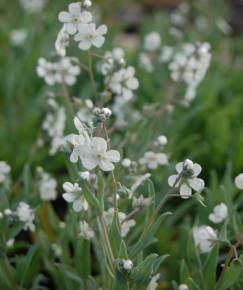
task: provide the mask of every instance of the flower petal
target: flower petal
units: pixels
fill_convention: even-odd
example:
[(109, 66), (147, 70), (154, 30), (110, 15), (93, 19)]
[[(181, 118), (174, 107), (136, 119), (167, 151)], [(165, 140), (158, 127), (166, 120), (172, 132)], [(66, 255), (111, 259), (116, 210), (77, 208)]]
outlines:
[(70, 22), (71, 20), (71, 16), (68, 12), (64, 11), (63, 11), (59, 13), (58, 18), (60, 22)]
[(72, 3), (68, 5), (68, 8), (69, 12), (76, 15), (80, 13), (81, 11), (81, 7), (79, 3)]
[(105, 40), (106, 39), (102, 36), (99, 36), (95, 37), (92, 41), (92, 43), (95, 47), (99, 48), (104, 44)]
[(97, 28), (96, 33), (96, 35), (101, 35), (106, 34), (108, 29), (106, 25), (101, 25)]
[(194, 162), (193, 167), (194, 176), (198, 176), (200, 173), (202, 169), (202, 168), (199, 164), (195, 163)]
[(64, 26), (66, 31), (71, 35), (75, 34), (77, 30), (76, 26), (71, 23), (65, 23), (65, 25)]
[(84, 158), (82, 158), (82, 163), (85, 168), (89, 170), (91, 170), (95, 168), (98, 164), (98, 161), (94, 158), (92, 156), (88, 156)]
[(82, 50), (89, 50), (91, 46), (91, 42), (89, 40), (85, 39), (83, 41), (82, 39), (79, 43), (78, 47)]
[(67, 192), (72, 192), (74, 187), (73, 188), (73, 184), (69, 182), (65, 182), (63, 185), (63, 189)]
[(81, 200), (79, 198), (77, 201), (76, 199), (73, 203), (73, 210), (76, 212), (80, 212), (83, 208), (83, 204)]
[(176, 171), (179, 173), (181, 173), (183, 169), (183, 163), (185, 162), (180, 162), (176, 164)]
[(198, 192), (202, 191), (205, 186), (205, 184), (203, 180), (199, 178), (191, 178), (193, 179), (189, 179), (188, 182), (191, 187), (197, 192)]
[(186, 184), (185, 183), (181, 185), (180, 188), (180, 192), (181, 198), (187, 199), (188, 198), (192, 195), (192, 191), (190, 187)]
[(75, 200), (76, 196), (75, 194), (71, 193), (65, 193), (61, 196), (63, 196), (63, 199), (69, 203), (73, 202)]
[(116, 150), (109, 150), (109, 151), (105, 153), (105, 157), (108, 161), (113, 162), (119, 162), (120, 160), (120, 153)]
[(107, 149), (107, 143), (105, 139), (98, 137), (94, 137), (92, 140), (90, 145), (92, 149), (94, 149), (96, 151), (106, 151)]
[(114, 168), (114, 166), (111, 162), (104, 160), (100, 161), (99, 164), (100, 168), (104, 171), (112, 171)]
[(171, 175), (168, 179), (168, 183), (170, 187), (178, 187), (179, 185), (179, 179), (178, 181), (175, 186), (175, 183), (179, 176), (177, 175)]

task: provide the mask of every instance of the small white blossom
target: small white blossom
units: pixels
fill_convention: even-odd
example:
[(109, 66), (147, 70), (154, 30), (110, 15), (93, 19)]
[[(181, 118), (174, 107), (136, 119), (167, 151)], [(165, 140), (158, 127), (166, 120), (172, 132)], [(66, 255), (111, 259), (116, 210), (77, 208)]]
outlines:
[(126, 158), (124, 159), (123, 159), (121, 163), (123, 167), (128, 168), (131, 166), (132, 162), (130, 159)]
[(55, 256), (56, 257), (58, 258), (59, 257), (62, 255), (62, 250), (61, 246), (55, 243), (54, 242), (51, 246)]
[(151, 203), (151, 199), (150, 197), (146, 198), (142, 195), (141, 194), (138, 198), (134, 197), (133, 196), (133, 200), (132, 204), (133, 208), (142, 207), (146, 207), (150, 205)]
[(166, 136), (162, 135), (160, 135), (157, 139), (157, 143), (160, 145), (164, 146), (165, 145), (168, 143), (168, 140)]
[(57, 196), (57, 183), (55, 179), (50, 176), (50, 174), (46, 173), (40, 166), (37, 170), (39, 176), (38, 185), (41, 199), (44, 200), (55, 200)]
[(86, 211), (88, 210), (88, 203), (84, 197), (81, 192), (81, 187), (76, 183), (73, 184), (69, 182), (65, 182), (63, 185), (63, 188), (65, 191), (63, 195), (64, 200), (68, 202), (68, 203), (72, 203), (73, 210), (76, 212), (79, 212), (83, 210)]
[(90, 23), (92, 20), (92, 16), (90, 12), (81, 10), (81, 6), (79, 2), (75, 2), (77, 3), (73, 3), (69, 4), (68, 8), (68, 12), (64, 11), (60, 12), (58, 17), (60, 22), (64, 23), (64, 27), (67, 32), (71, 35), (73, 35), (77, 32), (78, 28), (79, 25), (83, 23)]
[(213, 210), (213, 211), (209, 216), (209, 220), (216, 224), (220, 223), (225, 220), (228, 214), (228, 210), (227, 206), (223, 203), (219, 203), (221, 204), (216, 205)]
[(18, 46), (22, 46), (25, 42), (27, 37), (27, 31), (24, 29), (19, 29), (15, 30), (12, 30), (10, 36), (10, 41), (12, 45), (18, 47)]
[(80, 172), (79, 174), (82, 179), (85, 180), (89, 181), (90, 179), (90, 175), (89, 171), (82, 171), (84, 172)]
[(152, 32), (150, 33), (145, 36), (144, 43), (144, 49), (148, 51), (154, 51), (158, 50), (161, 44), (161, 38), (159, 33), (157, 32)]
[(180, 187), (179, 191), (181, 196), (181, 197), (185, 199), (190, 197), (192, 194), (192, 189), (193, 189), (197, 192), (201, 192), (203, 189), (205, 185), (203, 180), (197, 177), (200, 173), (202, 169), (200, 165), (196, 163), (194, 163), (190, 160), (188, 159), (183, 162), (180, 162), (176, 164), (176, 170), (178, 174), (176, 175), (171, 175), (168, 180), (168, 183), (170, 187)]
[(153, 170), (158, 168), (158, 166), (163, 165), (169, 164), (168, 163), (168, 156), (164, 153), (157, 153), (150, 151), (149, 151), (145, 153), (143, 157), (139, 160), (140, 164), (145, 165), (150, 169)]
[(86, 169), (91, 170), (98, 166), (104, 171), (111, 171), (115, 168), (114, 167), (113, 163), (116, 163), (120, 161), (120, 154), (118, 151), (114, 150), (108, 150), (107, 152), (107, 143), (105, 139), (98, 137), (93, 137), (90, 142), (82, 146), (80, 146), (79, 156), (81, 159), (83, 165)]
[(28, 204), (24, 202), (20, 202), (16, 210), (17, 218), (18, 216), (19, 220), (25, 224), (24, 226), (24, 230), (28, 230), (33, 231), (35, 230), (35, 226), (33, 222), (35, 217), (33, 211)]
[(181, 284), (178, 286), (178, 290), (189, 290), (188, 286), (185, 284)]
[(14, 237), (13, 239), (9, 239), (6, 243), (7, 248), (12, 248), (14, 244), (15, 240)]
[(45, 80), (45, 82), (49, 85), (54, 85), (56, 82), (56, 68), (55, 64), (48, 61), (44, 58), (39, 58), (38, 60), (37, 71), (37, 75)]
[(160, 275), (159, 273), (155, 275), (154, 275), (151, 280), (146, 290), (156, 290), (159, 284), (158, 281), (160, 279)]
[(196, 247), (197, 246), (201, 253), (207, 253), (211, 251), (214, 245), (217, 240), (217, 235), (215, 231), (211, 227), (206, 225), (203, 225), (199, 227), (195, 227), (193, 230), (193, 235), (195, 243)]
[(55, 43), (55, 47), (57, 54), (63, 57), (66, 55), (66, 48), (69, 46), (70, 40), (69, 34), (67, 32), (64, 27), (59, 31), (59, 32), (57, 36), (56, 42)]
[(44, 5), (46, 1), (47, 0), (20, 0), (20, 3), (22, 7), (25, 11), (26, 13), (31, 14), (40, 13), (43, 9)]
[(162, 51), (160, 55), (160, 58), (159, 58), (162, 63), (165, 63), (171, 60), (172, 56), (174, 51), (172, 47), (168, 46), (163, 46)]
[(81, 71), (79, 65), (72, 63), (71, 59), (67, 57), (62, 57), (59, 62), (56, 63), (56, 79), (57, 83), (64, 83), (70, 86), (74, 85), (76, 83), (77, 77), (80, 73)]
[(235, 185), (238, 189), (243, 190), (243, 173), (240, 173), (239, 175), (235, 177)]
[(124, 270), (129, 271), (133, 268), (133, 262), (132, 261), (127, 259), (126, 261), (126, 259), (122, 259), (121, 262), (122, 262), (122, 266)]
[(78, 45), (81, 50), (88, 50), (93, 46), (99, 48), (104, 44), (105, 40), (104, 36), (107, 32), (107, 27), (106, 25), (102, 25), (97, 28), (95, 24), (93, 23), (89, 23), (91, 24), (85, 24), (79, 25), (78, 29), (78, 33), (74, 36), (75, 41), (79, 42), (79, 45)]
[(86, 221), (81, 221), (79, 225), (79, 235), (83, 237), (84, 239), (89, 240), (94, 237), (94, 231), (92, 229)]
[(109, 81), (109, 89), (118, 96), (122, 98), (127, 101), (131, 100), (133, 97), (133, 91), (137, 89), (139, 85), (138, 79), (134, 77), (135, 71), (134, 67), (130, 66), (126, 68), (123, 68), (113, 74)]
[(13, 213), (11, 209), (8, 208), (4, 210), (4, 215), (9, 216), (11, 216)]
[(125, 53), (123, 49), (119, 47), (117, 47), (112, 50), (113, 51), (107, 51), (104, 55), (104, 57), (102, 61), (99, 65), (99, 69), (104, 76), (110, 75), (111, 74), (118, 69), (118, 70), (126, 64), (124, 57), (125, 57)]
[(139, 58), (139, 63), (142, 68), (146, 71), (150, 73), (153, 72), (154, 69), (152, 61), (148, 54), (147, 54), (143, 52), (144, 53), (140, 53)]
[(10, 172), (11, 169), (9, 165), (4, 161), (0, 161), (0, 184), (4, 182), (7, 176)]

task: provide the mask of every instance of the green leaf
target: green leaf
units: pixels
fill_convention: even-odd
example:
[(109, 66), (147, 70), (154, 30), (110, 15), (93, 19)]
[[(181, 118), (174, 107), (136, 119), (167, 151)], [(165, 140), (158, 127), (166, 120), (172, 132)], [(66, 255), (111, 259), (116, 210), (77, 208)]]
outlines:
[(85, 198), (92, 207), (100, 212), (101, 210), (101, 208), (98, 200), (92, 193), (87, 190), (84, 189), (83, 192)]
[(115, 258), (118, 257), (121, 243), (122, 239), (120, 233), (119, 226), (118, 213), (119, 212), (115, 211), (113, 217), (112, 224), (110, 228), (109, 234), (111, 245)]
[(129, 259), (129, 258), (126, 245), (124, 241), (125, 240), (122, 240), (120, 246), (119, 253), (118, 255), (119, 259)]
[(206, 261), (203, 267), (204, 281), (204, 285), (205, 289), (214, 289), (216, 284), (216, 274), (217, 262), (219, 247), (220, 246), (216, 245), (215, 246), (208, 256)]
[(235, 282), (237, 282), (239, 278), (240, 274), (242, 274), (243, 270), (243, 256), (240, 257), (240, 258), (233, 261), (232, 262), (230, 266), (228, 267), (223, 275), (223, 278), (218, 286), (217, 290), (226, 290), (233, 286)]
[(156, 233), (165, 217), (166, 217), (169, 215), (171, 215), (171, 212), (168, 212), (161, 214), (158, 218), (156, 222), (152, 225), (151, 226), (145, 235), (133, 246), (129, 249), (129, 256), (132, 258), (134, 258), (138, 253), (142, 251), (149, 245), (151, 241), (154, 237), (155, 233)]
[(89, 276), (88, 279), (88, 285), (89, 285), (88, 289), (91, 290), (97, 290), (98, 289), (96, 284), (96, 280), (91, 276)]

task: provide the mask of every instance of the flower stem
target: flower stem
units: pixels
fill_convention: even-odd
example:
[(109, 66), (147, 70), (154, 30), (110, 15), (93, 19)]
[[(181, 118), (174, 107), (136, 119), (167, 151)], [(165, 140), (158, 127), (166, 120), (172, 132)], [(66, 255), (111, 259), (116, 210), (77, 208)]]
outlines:
[(88, 53), (88, 67), (89, 77), (92, 85), (93, 91), (94, 94), (96, 98), (98, 98), (98, 94), (96, 86), (95, 77), (94, 79), (93, 64), (92, 54), (89, 50)]

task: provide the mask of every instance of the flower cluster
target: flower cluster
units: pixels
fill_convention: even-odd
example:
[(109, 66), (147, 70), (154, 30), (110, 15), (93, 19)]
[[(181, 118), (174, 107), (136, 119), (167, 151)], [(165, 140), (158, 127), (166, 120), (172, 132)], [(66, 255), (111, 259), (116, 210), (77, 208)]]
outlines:
[(63, 83), (69, 86), (75, 85), (77, 78), (81, 71), (80, 67), (76, 58), (62, 57), (59, 61), (55, 62), (51, 62), (46, 60), (45, 58), (41, 58), (38, 60), (37, 73), (40, 78), (43, 78), (48, 85), (63, 84)]
[(16, 214), (20, 221), (24, 223), (24, 229), (27, 230), (33, 231), (35, 230), (35, 226), (33, 222), (35, 217), (33, 210), (32, 210), (28, 204), (24, 202), (20, 202), (16, 210)]
[[(80, 49), (85, 51), (90, 49), (93, 46), (99, 48), (104, 44), (105, 40), (104, 36), (107, 32), (107, 28), (106, 25), (101, 25), (97, 28), (93, 20), (92, 14), (90, 13), (89, 9), (92, 4), (91, 1), (84, 1), (80, 2), (72, 3), (68, 5), (68, 11), (64, 11), (60, 12), (58, 17), (60, 22), (64, 24), (61, 30), (62, 34), (59, 33), (59, 39), (62, 38), (66, 39), (68, 36), (64, 36), (64, 32), (68, 34), (73, 37), (76, 42), (78, 42), (78, 46)], [(59, 41), (59, 51), (65, 49), (68, 45), (66, 41)]]
[(176, 82), (183, 82), (186, 86), (186, 92), (184, 98), (184, 103), (187, 105), (193, 100), (196, 95), (196, 91), (198, 86), (203, 79), (206, 73), (210, 63), (211, 58), (210, 47), (209, 43), (199, 43), (194, 44), (188, 43), (184, 44), (181, 49), (174, 55), (172, 60), (169, 65), (169, 69), (171, 74), (171, 78)]
[(50, 176), (50, 174), (49, 174), (42, 169), (44, 168), (38, 167), (37, 169), (38, 179), (37, 183), (39, 188), (40, 196), (42, 200), (55, 200), (57, 196), (57, 183), (55, 179)]
[(51, 147), (49, 153), (51, 155), (55, 155), (58, 150), (58, 149), (66, 143), (64, 136), (64, 132), (66, 119), (66, 115), (65, 108), (58, 105), (56, 101), (55, 100), (51, 98), (48, 102), (49, 106), (51, 107), (51, 111), (47, 113), (47, 114), (42, 124), (42, 126), (43, 130), (47, 132), (48, 135), (51, 140)]

